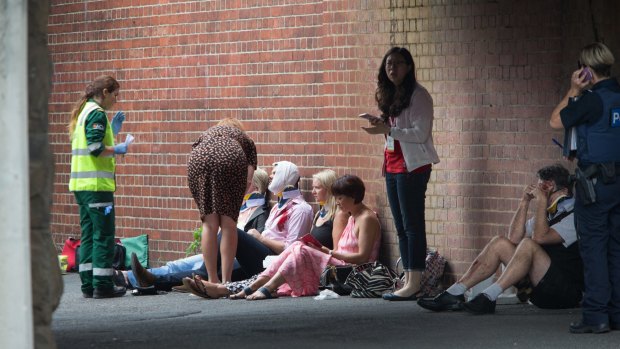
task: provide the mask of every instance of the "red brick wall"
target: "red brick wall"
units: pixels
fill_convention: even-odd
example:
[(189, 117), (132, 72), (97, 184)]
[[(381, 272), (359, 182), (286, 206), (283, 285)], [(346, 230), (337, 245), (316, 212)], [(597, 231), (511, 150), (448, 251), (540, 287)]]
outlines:
[[(376, 112), (374, 96), (377, 69), (384, 52), (392, 45), (408, 46), (416, 60), (418, 80), (430, 90), (435, 102), (434, 140), (442, 162), (435, 166), (427, 194), (427, 240), (450, 260), (451, 272), (459, 275), (490, 238), (505, 233), (523, 186), (534, 180), (533, 171), (544, 164), (560, 160), (558, 149), (550, 140), (563, 136), (548, 127), (548, 116), (565, 89), (577, 50), (593, 39), (586, 1), (404, 1), (400, 0), (314, 1), (188, 1), (163, 4), (159, 1), (52, 1), (49, 42), (54, 64), (53, 90), (50, 100), (50, 138), (56, 162), (52, 233), (59, 244), (68, 236), (79, 236), (77, 208), (67, 189), (70, 149), (65, 127), (70, 109), (89, 80), (101, 73), (113, 73), (121, 83), (120, 108), (128, 115), (122, 132), (136, 135), (136, 144), (118, 161), (117, 236), (150, 235), (153, 264), (181, 256), (200, 221), (186, 184), (186, 160), (194, 139), (216, 121), (227, 116), (240, 118), (257, 144), (260, 166), (267, 167), (276, 160), (291, 160), (300, 166), (308, 201), (311, 174), (325, 168), (360, 175), (368, 185), (367, 202), (377, 210), (385, 229), (383, 256), (394, 261), (398, 254), (381, 174), (382, 140), (359, 131), (366, 122), (355, 117), (362, 112)], [(598, 30), (607, 43), (618, 42), (608, 10), (619, 7), (614, 0), (594, 0), (594, 12)]]

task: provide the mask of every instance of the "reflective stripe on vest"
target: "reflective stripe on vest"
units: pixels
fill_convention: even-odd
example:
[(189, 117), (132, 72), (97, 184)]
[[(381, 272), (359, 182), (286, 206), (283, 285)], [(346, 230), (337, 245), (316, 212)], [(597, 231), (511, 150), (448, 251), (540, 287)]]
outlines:
[[(115, 191), (115, 161), (114, 156), (103, 155), (99, 156), (93, 156), (88, 149), (85, 126), (87, 118), (93, 111), (98, 110), (104, 112), (102, 108), (97, 104), (91, 101), (87, 101), (84, 105), (78, 117), (76, 128), (72, 136), (72, 151), (71, 172), (69, 186), (69, 191), (87, 191), (110, 192)], [(114, 137), (110, 122), (108, 121), (105, 134), (103, 141), (103, 146), (114, 146)]]

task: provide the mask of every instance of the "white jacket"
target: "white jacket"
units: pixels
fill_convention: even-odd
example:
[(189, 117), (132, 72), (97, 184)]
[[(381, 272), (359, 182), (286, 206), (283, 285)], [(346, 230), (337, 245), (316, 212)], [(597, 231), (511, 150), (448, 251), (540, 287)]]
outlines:
[(394, 118), (395, 122), (395, 126), (391, 127), (390, 136), (399, 141), (407, 167), (407, 171), (411, 171), (419, 167), (429, 164), (435, 164), (440, 162), (439, 158), (433, 144), (432, 131), (433, 117), (433, 102), (432, 98), (426, 89), (417, 82), (416, 87), (413, 93), (409, 107), (402, 111), (400, 115)]

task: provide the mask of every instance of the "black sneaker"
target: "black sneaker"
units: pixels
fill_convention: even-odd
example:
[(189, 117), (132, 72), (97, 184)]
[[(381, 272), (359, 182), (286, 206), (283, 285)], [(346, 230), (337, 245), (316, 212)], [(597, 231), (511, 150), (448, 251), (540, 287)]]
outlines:
[(463, 303), (463, 309), (470, 313), (477, 315), (488, 314), (492, 314), (495, 312), (496, 302), (490, 300), (484, 293), (480, 293), (470, 301)]
[(438, 312), (450, 310), (453, 311), (458, 311), (462, 310), (462, 305), (465, 301), (463, 295), (456, 296), (445, 291), (431, 299), (419, 299), (417, 303), (421, 307), (429, 310)]
[(104, 289), (95, 288), (94, 292), (93, 293), (93, 298), (98, 299), (109, 298), (120, 297), (124, 296), (126, 292), (126, 288), (121, 286), (113, 286), (112, 288), (108, 288)]

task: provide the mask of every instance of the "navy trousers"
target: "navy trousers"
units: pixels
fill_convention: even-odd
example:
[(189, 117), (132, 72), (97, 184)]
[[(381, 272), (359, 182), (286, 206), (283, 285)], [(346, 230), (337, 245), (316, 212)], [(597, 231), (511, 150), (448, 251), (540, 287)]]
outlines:
[(584, 267), (585, 292), (582, 305), (583, 320), (585, 324), (594, 325), (604, 323), (620, 324), (620, 177), (616, 177), (616, 183), (604, 185), (599, 178), (594, 186), (598, 201), (589, 205), (584, 205), (582, 198), (576, 195), (575, 214), (575, 221), (576, 229), (580, 239), (579, 245)]

